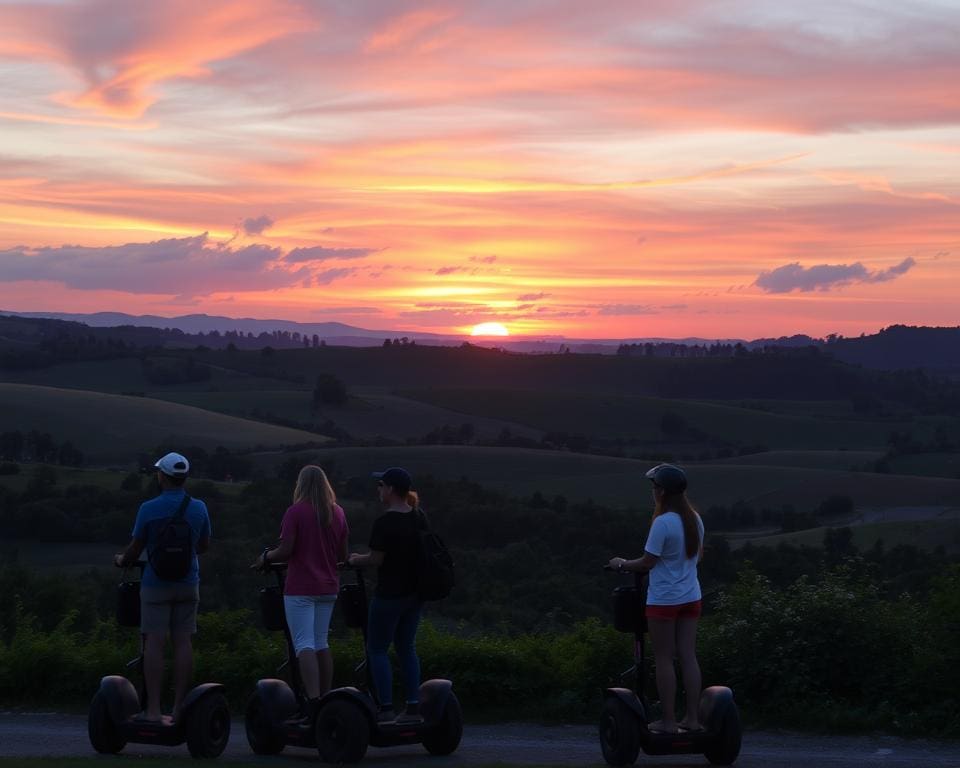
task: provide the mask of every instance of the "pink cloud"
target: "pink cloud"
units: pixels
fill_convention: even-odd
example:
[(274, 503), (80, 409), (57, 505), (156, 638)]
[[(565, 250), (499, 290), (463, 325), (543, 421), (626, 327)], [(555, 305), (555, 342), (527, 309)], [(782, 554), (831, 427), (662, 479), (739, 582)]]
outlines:
[(83, 3), (35, 7), (24, 3), (0, 8), (0, 28), (13, 29), (21, 42), (15, 46), (6, 35), (0, 40), (0, 51), (22, 56), (42, 55), (70, 69), (86, 84), (82, 91), (56, 94), (56, 100), (66, 105), (108, 116), (128, 119), (140, 117), (154, 103), (163, 84), (176, 79), (192, 79), (211, 76), (211, 66), (296, 31), (302, 31), (307, 22), (297, 6), (285, 0), (249, 0), (245, 2), (174, 0), (159, 2), (131, 3), (126, 0), (89, 0)]

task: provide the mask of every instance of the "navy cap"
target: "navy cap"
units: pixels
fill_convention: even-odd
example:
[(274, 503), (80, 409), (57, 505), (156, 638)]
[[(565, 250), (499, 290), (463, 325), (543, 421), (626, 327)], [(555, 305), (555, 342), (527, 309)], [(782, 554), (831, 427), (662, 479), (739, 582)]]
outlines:
[(386, 485), (391, 487), (402, 493), (409, 491), (412, 485), (412, 477), (405, 469), (398, 467), (392, 467), (380, 472), (371, 473), (373, 477), (382, 481)]
[(646, 472), (645, 477), (649, 479), (656, 485), (662, 488), (669, 493), (681, 493), (687, 489), (687, 479), (684, 471), (675, 465), (663, 463), (656, 466)]

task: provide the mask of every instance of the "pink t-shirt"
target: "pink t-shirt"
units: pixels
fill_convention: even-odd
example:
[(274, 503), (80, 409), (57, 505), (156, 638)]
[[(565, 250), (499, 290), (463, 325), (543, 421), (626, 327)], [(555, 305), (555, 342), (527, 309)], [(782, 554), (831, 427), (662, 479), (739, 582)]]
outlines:
[(348, 526), (342, 507), (334, 504), (330, 526), (322, 529), (317, 520), (317, 515), (309, 502), (302, 501), (286, 509), (281, 526), (281, 539), (294, 538), (293, 552), (288, 559), (288, 569), (285, 583), (284, 594), (294, 596), (334, 595), (338, 593), (339, 581), (337, 566), (344, 551), (348, 535)]

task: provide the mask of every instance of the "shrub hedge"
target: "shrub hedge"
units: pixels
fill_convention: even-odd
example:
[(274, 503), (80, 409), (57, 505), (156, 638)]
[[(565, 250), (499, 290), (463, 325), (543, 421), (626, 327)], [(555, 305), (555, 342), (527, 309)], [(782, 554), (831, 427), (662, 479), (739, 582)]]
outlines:
[[(776, 590), (765, 578), (749, 570), (719, 598), (719, 609), (700, 623), (699, 654), (705, 685), (730, 684), (748, 721), (833, 728), (881, 728), (915, 734), (960, 736), (960, 719), (954, 706), (960, 644), (960, 566), (947, 568), (922, 604), (905, 594), (895, 601), (882, 600), (875, 586), (841, 565), (815, 583), (803, 577), (786, 590)], [(511, 637), (471, 634), (464, 629), (439, 629), (426, 620), (417, 639), (425, 677), (450, 677), (469, 717), (539, 717), (549, 720), (589, 720), (598, 712), (602, 688), (613, 683), (630, 663), (633, 639), (592, 618), (565, 633)], [(52, 631), (44, 631), (19, 607), (15, 627), (0, 646), (0, 702), (78, 708), (92, 695), (102, 675), (124, 673), (126, 662), (137, 654), (136, 634), (104, 620), (80, 630), (75, 612), (69, 612)], [(246, 610), (201, 614), (196, 646), (196, 679), (223, 681), (236, 712), (241, 710), (256, 678), (274, 676), (285, 655), (281, 635), (265, 633)], [(348, 683), (363, 652), (358, 635), (351, 631), (332, 638), (337, 684)]]

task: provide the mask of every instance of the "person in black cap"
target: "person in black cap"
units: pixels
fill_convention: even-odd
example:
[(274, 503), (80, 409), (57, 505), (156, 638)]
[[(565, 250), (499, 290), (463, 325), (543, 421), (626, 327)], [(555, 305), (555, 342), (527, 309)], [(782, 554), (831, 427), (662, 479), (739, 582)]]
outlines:
[[(426, 524), (417, 494), (411, 490), (412, 480), (409, 472), (397, 466), (372, 474), (378, 480), (378, 494), (385, 511), (373, 524), (369, 542), (369, 552), (365, 554), (352, 553), (347, 560), (351, 566), (374, 565), (378, 567), (377, 586), (370, 604), (367, 639), (367, 649), (371, 673), (380, 706), (378, 720), (414, 723), (422, 721), (419, 711), (420, 665), (414, 644), (421, 614), (422, 602), (417, 592), (419, 530)], [(406, 709), (397, 717), (393, 710), (392, 670), (387, 651), (392, 640), (399, 659)]]
[[(687, 479), (682, 469), (670, 464), (659, 464), (644, 475), (652, 482), (655, 507), (643, 557), (631, 560), (618, 557), (611, 558), (608, 565), (618, 571), (649, 573), (646, 613), (655, 659), (657, 687), (663, 710), (663, 720), (649, 724), (650, 730), (669, 733), (699, 729), (698, 710), (701, 688), (701, 675), (696, 653), (696, 632), (701, 609), (701, 590), (697, 575), (697, 566), (703, 554), (704, 527), (701, 519), (686, 497)], [(674, 657), (679, 658), (688, 705), (685, 719), (678, 724), (675, 713), (676, 678)]]
[[(145, 549), (148, 561), (143, 573), (141, 588), (141, 631), (144, 636), (143, 665), (147, 694), (146, 708), (139, 718), (156, 723), (162, 720), (160, 696), (165, 642), (169, 634), (174, 653), (175, 696), (173, 706), (173, 719), (177, 720), (184, 697), (189, 689), (193, 673), (192, 635), (197, 632), (197, 612), (199, 600), (199, 566), (197, 554), (205, 552), (210, 544), (211, 526), (207, 507), (203, 501), (188, 497), (184, 488), (190, 469), (188, 460), (182, 454), (171, 452), (160, 458), (155, 464), (157, 480), (161, 491), (160, 495), (143, 503), (138, 510), (130, 543), (124, 552), (115, 555), (115, 564), (122, 567), (135, 563)], [(161, 578), (154, 569), (153, 556), (160, 530), (175, 515), (182, 515), (190, 527), (193, 551), (184, 576), (175, 580)]]

